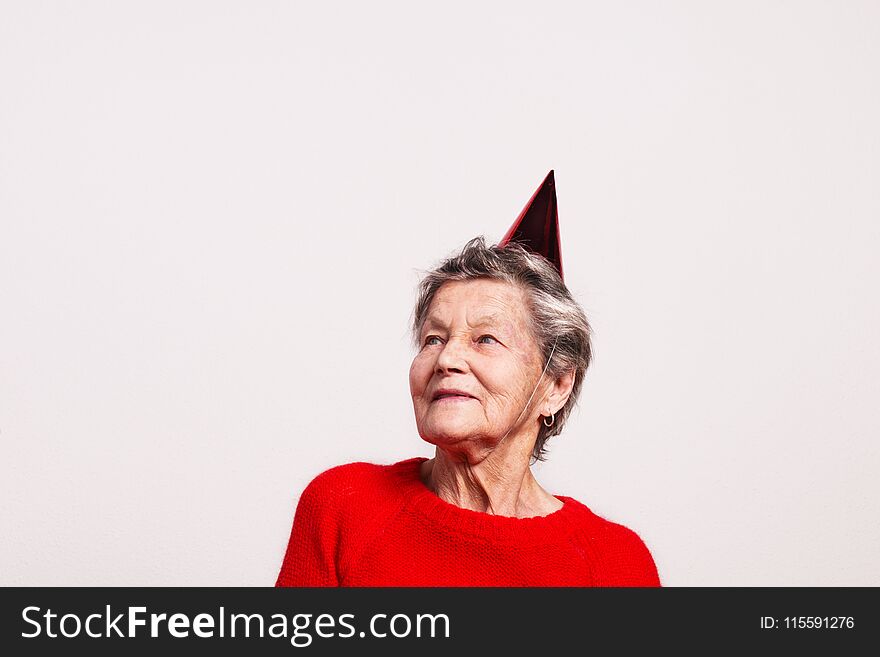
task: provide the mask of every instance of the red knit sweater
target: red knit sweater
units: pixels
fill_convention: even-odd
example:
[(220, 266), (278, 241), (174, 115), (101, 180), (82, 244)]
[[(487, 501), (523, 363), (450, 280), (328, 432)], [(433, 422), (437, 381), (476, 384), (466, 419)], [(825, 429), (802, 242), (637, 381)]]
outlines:
[(634, 531), (596, 515), (590, 509), (570, 497), (556, 496), (565, 506), (547, 516), (528, 518), (498, 516), (460, 508), (439, 498), (421, 480), (419, 473), (424, 458), (417, 457), (386, 466), (360, 462), (333, 467), (317, 476), (304, 490), (295, 513), (291, 535), (276, 586), (430, 586), (660, 586), (656, 566), (645, 544)]

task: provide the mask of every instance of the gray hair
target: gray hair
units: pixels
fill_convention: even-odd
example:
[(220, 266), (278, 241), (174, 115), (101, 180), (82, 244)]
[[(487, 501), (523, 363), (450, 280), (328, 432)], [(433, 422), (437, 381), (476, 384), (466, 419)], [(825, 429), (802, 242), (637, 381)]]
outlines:
[(574, 299), (555, 268), (547, 259), (528, 250), (516, 242), (510, 242), (502, 247), (497, 245), (487, 247), (483, 235), (468, 241), (459, 253), (448, 258), (424, 276), (419, 284), (412, 325), (414, 345), (419, 348), (419, 336), (433, 298), (445, 282), (487, 279), (502, 281), (515, 285), (526, 292), (531, 319), (531, 328), (544, 362), (553, 356), (545, 370), (552, 381), (574, 369), (574, 384), (570, 395), (564, 406), (556, 413), (553, 425), (547, 428), (542, 421), (532, 453), (532, 462), (545, 460), (547, 439), (560, 433), (579, 396), (585, 374), (592, 358), (591, 329), (583, 310)]

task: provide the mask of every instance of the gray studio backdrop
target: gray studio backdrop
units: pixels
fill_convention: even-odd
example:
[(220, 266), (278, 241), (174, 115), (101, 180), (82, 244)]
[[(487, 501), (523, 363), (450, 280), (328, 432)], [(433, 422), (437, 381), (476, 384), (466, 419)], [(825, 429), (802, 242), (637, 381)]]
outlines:
[(551, 492), (576, 497), (597, 513), (636, 529), (651, 548), (667, 585), (880, 585), (879, 405), (880, 99), (880, 4), (873, 2), (370, 2), (0, 2), (0, 552), (1, 585), (263, 585), (275, 583), (299, 492), (322, 469), (357, 459), (385, 463), (433, 452), (416, 434), (406, 376), (412, 355), (407, 332), (418, 273), (480, 233), (497, 241), (549, 169), (556, 170), (566, 278), (595, 328), (595, 357), (577, 411), (535, 476)]

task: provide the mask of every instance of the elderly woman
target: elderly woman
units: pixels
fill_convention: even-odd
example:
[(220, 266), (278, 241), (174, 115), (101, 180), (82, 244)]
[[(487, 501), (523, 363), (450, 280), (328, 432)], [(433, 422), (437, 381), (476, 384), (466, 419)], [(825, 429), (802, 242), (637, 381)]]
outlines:
[(563, 283), (552, 171), (503, 241), (491, 248), (479, 237), (425, 276), (420, 285), (412, 326), (417, 349), (408, 378), (420, 438), (436, 447), (433, 459), (413, 458), (388, 465), (352, 463), (330, 469), (315, 477), (301, 495), (277, 586), (660, 586), (652, 554), (634, 531), (599, 516), (574, 498), (550, 494), (535, 479), (529, 465), (544, 458), (546, 440), (560, 433), (580, 391), (591, 356), (590, 328), (583, 311)]

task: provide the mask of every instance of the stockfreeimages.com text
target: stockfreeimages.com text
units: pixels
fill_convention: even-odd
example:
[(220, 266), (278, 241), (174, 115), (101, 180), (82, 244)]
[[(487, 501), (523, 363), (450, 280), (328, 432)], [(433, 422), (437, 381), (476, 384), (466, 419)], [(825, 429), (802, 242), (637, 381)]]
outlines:
[(20, 635), (24, 638), (48, 637), (53, 638), (73, 638), (83, 635), (93, 638), (135, 638), (139, 636), (185, 638), (191, 635), (201, 638), (254, 637), (289, 638), (291, 645), (303, 648), (311, 644), (314, 637), (327, 638), (375, 637), (380, 638), (402, 638), (411, 636), (429, 638), (450, 638), (450, 618), (444, 614), (373, 614), (364, 628), (358, 631), (354, 623), (355, 615), (346, 613), (341, 615), (301, 613), (289, 615), (278, 613), (266, 617), (262, 614), (227, 613), (223, 606), (215, 613), (200, 613), (191, 618), (187, 613), (148, 613), (147, 607), (131, 606), (116, 615), (107, 604), (103, 613), (92, 613), (83, 618), (73, 613), (61, 614), (34, 606), (25, 607), (22, 611), (22, 618), (29, 628)]

